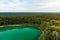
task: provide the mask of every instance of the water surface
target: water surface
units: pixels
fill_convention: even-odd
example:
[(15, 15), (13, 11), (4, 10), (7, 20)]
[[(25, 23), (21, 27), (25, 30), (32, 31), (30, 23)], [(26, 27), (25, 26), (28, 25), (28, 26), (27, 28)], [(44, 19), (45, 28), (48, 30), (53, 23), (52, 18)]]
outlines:
[(41, 32), (38, 28), (31, 26), (4, 26), (6, 27), (1, 27), (0, 30), (0, 40), (37, 40), (37, 38), (41, 33)]

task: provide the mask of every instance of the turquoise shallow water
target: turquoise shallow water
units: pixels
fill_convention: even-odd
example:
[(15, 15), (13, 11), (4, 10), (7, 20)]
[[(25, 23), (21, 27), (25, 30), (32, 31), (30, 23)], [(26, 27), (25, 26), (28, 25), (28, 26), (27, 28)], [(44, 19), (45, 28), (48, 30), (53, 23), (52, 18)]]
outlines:
[(37, 40), (37, 38), (41, 33), (41, 31), (39, 29), (32, 26), (8, 26), (6, 27), (0, 28), (0, 40)]

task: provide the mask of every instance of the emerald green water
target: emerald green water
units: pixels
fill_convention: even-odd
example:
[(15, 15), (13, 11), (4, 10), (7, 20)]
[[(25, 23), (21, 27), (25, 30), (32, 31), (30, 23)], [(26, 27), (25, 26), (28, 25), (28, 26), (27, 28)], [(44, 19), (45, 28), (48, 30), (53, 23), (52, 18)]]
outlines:
[(4, 26), (6, 27), (1, 27), (0, 30), (0, 40), (37, 40), (37, 38), (41, 33), (41, 32), (38, 28), (31, 26)]

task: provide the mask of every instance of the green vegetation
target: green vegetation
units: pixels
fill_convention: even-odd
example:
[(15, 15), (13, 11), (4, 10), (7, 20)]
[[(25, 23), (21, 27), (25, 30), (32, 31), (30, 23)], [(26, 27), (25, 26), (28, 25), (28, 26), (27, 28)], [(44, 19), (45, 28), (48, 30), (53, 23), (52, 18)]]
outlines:
[(40, 40), (60, 40), (60, 14), (7, 14), (5, 15), (1, 14), (0, 17), (0, 26), (6, 25), (4, 26), (9, 25), (13, 25), (17, 24), (22, 25), (32, 25), (36, 26), (36, 27), (41, 29), (42, 31), (42, 35), (37, 39)]

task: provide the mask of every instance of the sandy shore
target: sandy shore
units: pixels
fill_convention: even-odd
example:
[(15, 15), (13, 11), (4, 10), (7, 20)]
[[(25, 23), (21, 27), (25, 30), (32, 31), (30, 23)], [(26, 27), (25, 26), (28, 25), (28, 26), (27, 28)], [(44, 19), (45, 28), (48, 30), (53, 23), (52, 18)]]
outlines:
[(22, 26), (20, 25), (2, 25), (4, 26), (0, 26), (0, 27), (11, 26)]

